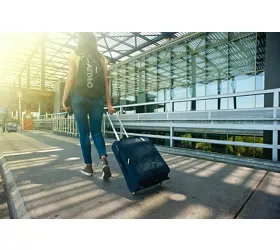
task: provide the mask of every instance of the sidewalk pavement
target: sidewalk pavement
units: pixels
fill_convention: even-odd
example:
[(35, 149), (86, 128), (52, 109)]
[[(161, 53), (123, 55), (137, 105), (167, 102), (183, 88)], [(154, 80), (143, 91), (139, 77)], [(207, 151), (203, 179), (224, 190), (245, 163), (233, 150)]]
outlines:
[(111, 143), (107, 142), (108, 156), (113, 176), (109, 182), (101, 180), (101, 169), (94, 145), (92, 150), (94, 162), (94, 177), (83, 176), (80, 172), (83, 162), (78, 139), (54, 135), (50, 132), (34, 131), (21, 131), (14, 133), (0, 133), (0, 153), (4, 177), (8, 192), (8, 203), (13, 218), (129, 218), (150, 219), (159, 218), (164, 219), (183, 218), (280, 218), (280, 174), (235, 165), (164, 153), (162, 155), (171, 168), (170, 179), (159, 186), (154, 187), (144, 192), (133, 195), (129, 192), (122, 174), (111, 150)]

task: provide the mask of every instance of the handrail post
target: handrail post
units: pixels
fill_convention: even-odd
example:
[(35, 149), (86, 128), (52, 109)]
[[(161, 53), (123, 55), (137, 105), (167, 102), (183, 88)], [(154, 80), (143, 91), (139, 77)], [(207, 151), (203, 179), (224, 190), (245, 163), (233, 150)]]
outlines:
[(278, 161), (278, 132), (276, 116), (276, 108), (280, 107), (279, 106), (279, 90), (275, 89), (273, 92), (273, 98), (274, 116), (273, 127), (272, 144), (273, 146), (272, 151), (272, 160), (274, 161)]

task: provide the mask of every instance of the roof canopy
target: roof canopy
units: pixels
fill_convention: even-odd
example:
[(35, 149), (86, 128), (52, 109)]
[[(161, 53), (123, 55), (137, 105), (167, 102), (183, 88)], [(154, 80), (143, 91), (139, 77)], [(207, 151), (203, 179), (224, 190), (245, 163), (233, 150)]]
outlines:
[[(0, 33), (0, 86), (18, 86), (19, 81), (22, 87), (27, 87), (27, 76), (30, 75), (30, 87), (36, 89), (40, 89), (41, 75), (41, 64), (45, 63), (45, 89), (53, 89), (53, 84), (66, 76), (68, 68), (68, 61), (69, 53), (76, 47), (77, 41), (77, 33), (62, 32), (58, 33)], [(168, 41), (173, 38), (179, 37), (186, 34), (178, 32), (114, 32), (97, 32), (96, 34), (99, 51), (105, 56), (111, 64), (117, 63), (125, 60), (151, 49)], [(45, 50), (45, 54), (41, 53)]]

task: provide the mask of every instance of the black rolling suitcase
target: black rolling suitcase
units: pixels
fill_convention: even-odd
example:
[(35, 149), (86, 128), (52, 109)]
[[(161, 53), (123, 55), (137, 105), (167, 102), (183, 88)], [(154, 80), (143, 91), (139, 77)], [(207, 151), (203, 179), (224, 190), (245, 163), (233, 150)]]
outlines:
[(155, 185), (160, 184), (164, 181), (169, 179), (168, 175), (170, 171), (170, 169), (156, 148), (153, 144), (148, 138), (144, 137), (128, 137), (128, 136), (119, 118), (120, 124), (127, 138), (119, 139), (119, 137), (110, 118), (110, 115), (107, 113), (108, 118), (115, 134), (117, 141), (114, 142), (112, 146), (112, 150), (119, 164), (126, 181), (129, 189), (132, 194), (134, 194), (138, 191), (148, 188)]

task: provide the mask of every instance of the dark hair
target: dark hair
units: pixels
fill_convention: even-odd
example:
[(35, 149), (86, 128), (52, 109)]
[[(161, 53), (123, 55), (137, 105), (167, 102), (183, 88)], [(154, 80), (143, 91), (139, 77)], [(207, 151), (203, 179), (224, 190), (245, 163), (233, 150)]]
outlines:
[(87, 54), (91, 54), (94, 56), (102, 57), (97, 47), (97, 41), (95, 36), (93, 32), (79, 32), (78, 35), (78, 45), (76, 51), (77, 54), (80, 55)]

